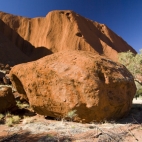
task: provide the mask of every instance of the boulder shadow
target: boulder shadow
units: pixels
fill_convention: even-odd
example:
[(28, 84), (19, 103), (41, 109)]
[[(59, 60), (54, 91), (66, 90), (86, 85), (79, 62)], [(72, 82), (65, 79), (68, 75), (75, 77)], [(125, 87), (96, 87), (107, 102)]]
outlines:
[(141, 124), (142, 122), (142, 104), (132, 104), (132, 107), (128, 115), (125, 117), (115, 122), (118, 124), (129, 124), (127, 123), (136, 124)]
[(30, 56), (32, 61), (37, 60), (48, 55), (54, 54), (53, 53), (53, 52), (47, 48), (42, 46), (40, 47), (38, 47), (34, 48), (33, 52), (32, 52), (31, 56)]
[(28, 109), (24, 108), (20, 109), (18, 108), (16, 111), (12, 112), (12, 114), (21, 116), (21, 117), (25, 116), (29, 117), (37, 115), (36, 114), (36, 113)]

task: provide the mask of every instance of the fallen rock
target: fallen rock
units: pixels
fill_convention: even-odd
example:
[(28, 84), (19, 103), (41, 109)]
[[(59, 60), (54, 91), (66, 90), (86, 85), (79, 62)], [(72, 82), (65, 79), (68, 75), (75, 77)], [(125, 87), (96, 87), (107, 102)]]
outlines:
[(124, 116), (128, 113), (130, 109), (132, 104), (132, 100), (135, 94), (136, 89), (133, 77), (127, 69), (123, 65), (114, 62), (102, 56), (90, 52), (80, 51), (64, 51), (50, 55), (35, 61), (14, 66), (10, 72), (10, 78), (14, 87), (15, 87), (20, 94), (27, 96), (30, 104), (36, 112), (42, 115), (54, 117), (59, 117), (63, 118), (67, 116), (67, 114), (73, 110), (76, 110), (76, 116), (74, 117), (74, 121), (84, 122), (99, 121), (114, 119), (113, 120), (120, 118)]
[(10, 87), (6, 87), (2, 86), (4, 87), (0, 87), (0, 113), (8, 111), (14, 111), (16, 108), (16, 103), (14, 97), (12, 93), (12, 89)]

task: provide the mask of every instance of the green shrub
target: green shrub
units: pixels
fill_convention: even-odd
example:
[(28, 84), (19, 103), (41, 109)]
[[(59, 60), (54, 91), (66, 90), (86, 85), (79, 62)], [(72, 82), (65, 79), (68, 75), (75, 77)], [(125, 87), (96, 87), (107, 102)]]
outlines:
[(122, 52), (118, 54), (119, 62), (121, 63), (130, 71), (134, 78), (137, 89), (135, 97), (137, 97), (142, 96), (141, 90), (142, 88), (142, 81), (137, 78), (137, 74), (138, 76), (142, 76), (142, 49), (141, 49), (139, 54), (136, 54), (136, 55), (133, 53), (129, 51), (127, 52)]

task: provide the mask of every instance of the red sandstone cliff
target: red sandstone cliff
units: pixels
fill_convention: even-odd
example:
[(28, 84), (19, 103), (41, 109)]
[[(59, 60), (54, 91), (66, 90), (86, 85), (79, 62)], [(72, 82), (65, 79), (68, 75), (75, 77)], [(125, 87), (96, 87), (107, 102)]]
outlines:
[[(96, 52), (102, 55), (104, 55), (115, 61), (117, 60), (117, 52), (124, 52), (129, 50), (135, 53), (137, 52), (121, 38), (117, 35), (105, 25), (92, 21), (81, 16), (72, 11), (51, 11), (45, 17), (35, 18), (27, 18), (19, 16), (16, 16), (2, 12), (0, 12), (0, 17), (13, 31), (17, 32), (22, 39), (20, 40), (17, 38), (14, 39), (9, 35), (4, 34), (23, 51), (27, 55), (33, 59), (37, 59), (46, 55), (57, 52), (63, 50), (82, 50), (87, 51)], [(3, 32), (8, 31), (5, 27)]]

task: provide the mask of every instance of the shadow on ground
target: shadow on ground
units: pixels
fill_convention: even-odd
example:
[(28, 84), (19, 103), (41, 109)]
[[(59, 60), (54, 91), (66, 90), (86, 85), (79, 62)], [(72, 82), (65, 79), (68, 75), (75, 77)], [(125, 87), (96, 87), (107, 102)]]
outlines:
[(134, 124), (141, 124), (142, 122), (142, 104), (132, 104), (132, 107), (128, 115), (125, 117), (117, 121), (116, 123), (127, 124), (129, 123)]
[(44, 134), (46, 133), (42, 134), (32, 134), (28, 131), (20, 131), (22, 132), (10, 134), (4, 137), (0, 137), (0, 142), (71, 142), (71, 139), (66, 137), (61, 136), (63, 137), (61, 137), (49, 134)]

